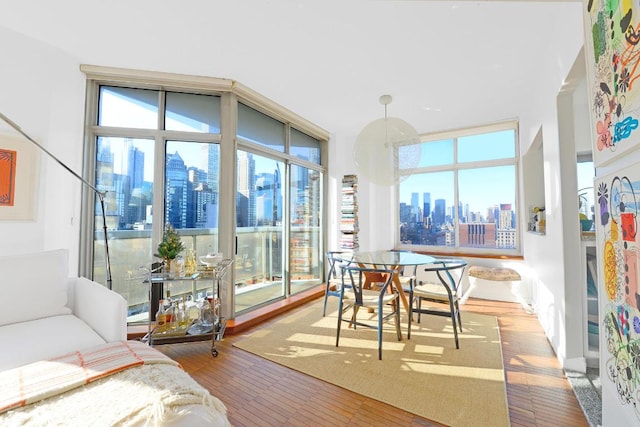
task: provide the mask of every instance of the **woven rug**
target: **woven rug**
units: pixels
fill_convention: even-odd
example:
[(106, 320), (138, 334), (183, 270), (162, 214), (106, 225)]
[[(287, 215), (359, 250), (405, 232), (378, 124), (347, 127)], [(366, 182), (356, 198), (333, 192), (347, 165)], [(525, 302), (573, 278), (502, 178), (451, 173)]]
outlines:
[[(336, 298), (331, 298), (327, 317), (322, 318), (322, 299), (281, 318), (267, 327), (256, 331), (237, 341), (234, 346), (290, 368), (434, 421), (451, 426), (510, 426), (509, 422), (499, 330), (496, 317), (467, 312), (462, 313), (463, 332), (460, 336), (460, 349), (455, 348), (450, 318), (423, 315), (421, 323), (413, 322), (411, 339), (407, 340), (407, 318), (402, 319), (403, 341), (397, 341), (393, 321), (385, 324), (382, 360), (378, 360), (376, 331), (359, 327), (356, 331), (343, 324), (339, 346), (335, 347), (337, 316)], [(358, 320), (377, 317), (360, 310)]]

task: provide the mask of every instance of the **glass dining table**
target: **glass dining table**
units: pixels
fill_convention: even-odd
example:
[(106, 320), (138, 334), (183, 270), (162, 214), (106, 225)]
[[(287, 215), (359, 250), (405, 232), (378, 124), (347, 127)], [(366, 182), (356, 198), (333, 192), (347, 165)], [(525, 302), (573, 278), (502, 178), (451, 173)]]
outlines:
[[(392, 283), (398, 292), (404, 308), (408, 315), (411, 315), (411, 307), (406, 294), (401, 285), (398, 271), (404, 267), (406, 267), (431, 264), (438, 261), (437, 258), (427, 255), (405, 251), (382, 250), (380, 251), (362, 251), (346, 252), (334, 255), (335, 258), (343, 262), (350, 263), (355, 263), (362, 267), (384, 268), (396, 271), (392, 279)], [(365, 286), (370, 283), (374, 283), (384, 281), (384, 279), (369, 274), (365, 279)]]

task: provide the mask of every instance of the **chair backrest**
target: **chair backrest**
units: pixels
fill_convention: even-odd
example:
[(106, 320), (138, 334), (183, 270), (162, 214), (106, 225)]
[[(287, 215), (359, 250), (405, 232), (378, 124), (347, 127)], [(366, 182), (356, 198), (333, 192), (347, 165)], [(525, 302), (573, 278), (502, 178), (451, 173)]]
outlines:
[[(430, 265), (425, 266), (425, 272), (429, 275), (436, 276), (442, 279), (446, 278), (445, 282), (451, 285), (452, 291), (456, 291), (458, 288), (464, 274), (464, 271), (467, 265), (466, 261), (459, 259), (438, 259)], [(436, 279), (438, 284), (441, 281)]]
[(397, 291), (391, 284), (395, 271), (390, 269), (378, 268), (360, 267), (354, 264), (341, 266), (343, 273), (342, 277), (343, 279), (342, 293), (346, 287), (347, 288), (351, 287), (350, 291), (354, 293), (357, 306), (363, 304), (363, 292), (367, 274), (368, 275), (379, 276), (385, 277), (381, 283), (378, 279), (374, 282), (380, 285), (376, 287), (382, 297), (387, 292), (397, 293)]
[(339, 280), (341, 276), (342, 272), (339, 267), (347, 264), (340, 255), (346, 253), (342, 251), (327, 251), (325, 255), (327, 262), (329, 268), (327, 272), (327, 284), (331, 279)]

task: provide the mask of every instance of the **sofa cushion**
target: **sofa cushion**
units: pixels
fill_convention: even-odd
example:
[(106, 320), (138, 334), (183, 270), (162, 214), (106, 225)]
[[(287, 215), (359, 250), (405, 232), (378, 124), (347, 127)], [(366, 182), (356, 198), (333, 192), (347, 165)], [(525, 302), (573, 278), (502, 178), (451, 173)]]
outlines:
[(11, 304), (4, 304), (0, 314), (0, 325), (4, 325), (69, 313), (72, 311), (66, 306), (67, 300), (68, 252), (62, 249), (22, 255), (0, 256), (0, 294), (5, 302), (10, 300)]
[(0, 327), (0, 342), (3, 347), (12, 351), (0, 351), (0, 371), (17, 367), (41, 360), (45, 360), (74, 351), (105, 343), (101, 337), (83, 321), (74, 315), (68, 314), (12, 324)]

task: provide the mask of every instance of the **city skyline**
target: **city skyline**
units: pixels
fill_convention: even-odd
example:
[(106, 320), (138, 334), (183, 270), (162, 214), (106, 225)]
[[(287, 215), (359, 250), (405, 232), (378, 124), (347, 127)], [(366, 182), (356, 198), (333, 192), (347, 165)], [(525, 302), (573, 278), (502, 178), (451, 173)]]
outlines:
[[(495, 204), (508, 203), (516, 206), (515, 193), (516, 178), (514, 165), (494, 167), (473, 169), (464, 169), (457, 171), (458, 177), (459, 199), (469, 206), (472, 211), (479, 211)], [(411, 204), (412, 194), (430, 193), (432, 200), (439, 199), (454, 200), (454, 171), (448, 171), (413, 174), (402, 179), (399, 184), (399, 202)], [(496, 195), (500, 197), (501, 201), (487, 204), (487, 200), (495, 200)]]

